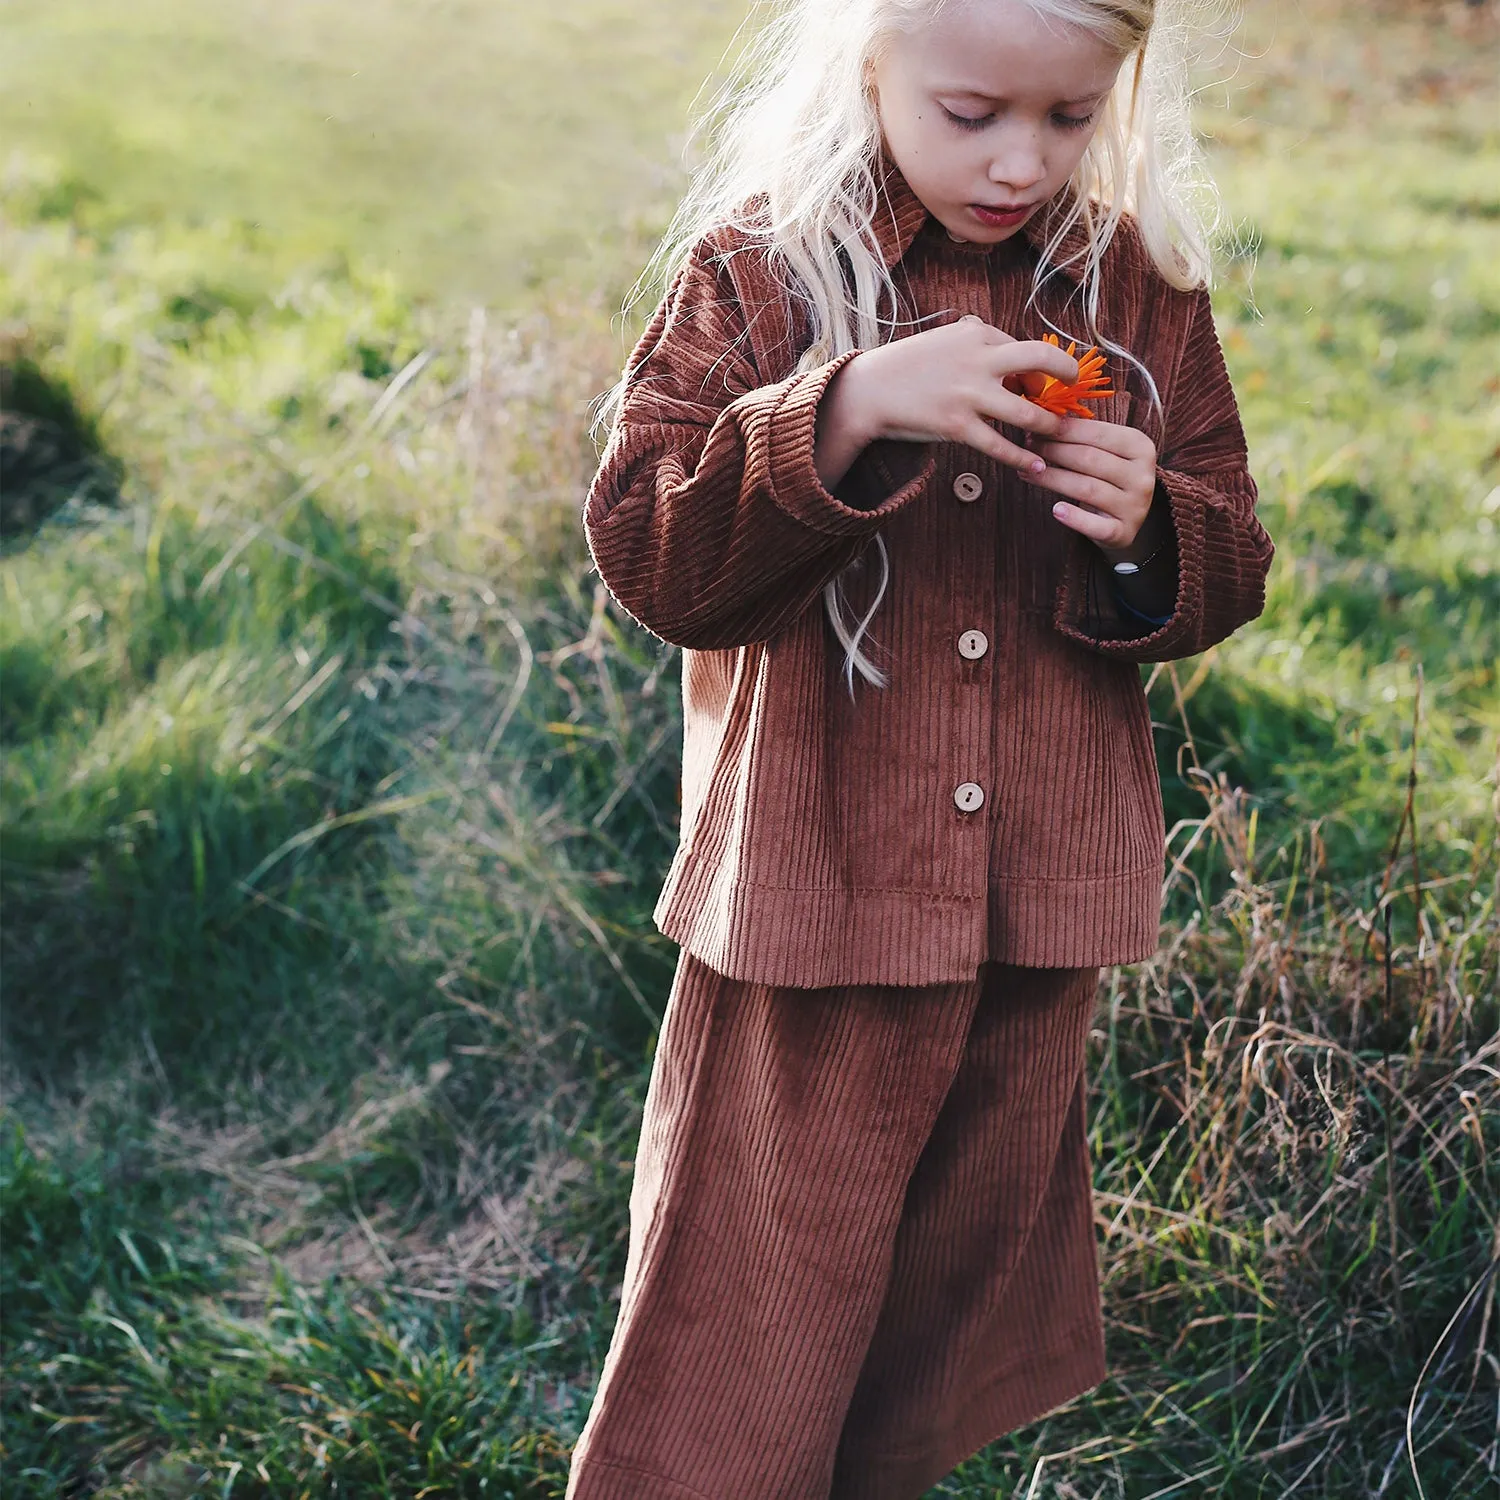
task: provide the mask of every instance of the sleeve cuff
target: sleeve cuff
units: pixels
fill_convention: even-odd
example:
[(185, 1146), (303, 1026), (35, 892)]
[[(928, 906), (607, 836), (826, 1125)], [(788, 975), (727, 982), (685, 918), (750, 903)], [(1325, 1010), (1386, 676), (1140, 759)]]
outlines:
[(863, 450), (833, 493), (845, 503), (863, 511), (875, 510), (896, 492), (915, 480), (930, 481), (932, 457), (927, 444), (878, 438)]
[[(927, 486), (937, 467), (931, 445), (872, 444), (860, 456), (846, 481), (838, 485), (845, 499), (825, 488), (815, 469), (814, 450), (818, 405), (830, 381), (858, 351), (851, 351), (824, 365), (789, 380), (770, 415), (767, 446), (769, 489), (773, 501), (791, 517), (829, 535), (855, 535), (876, 530)], [(914, 451), (896, 460), (882, 450), (899, 446)], [(885, 491), (882, 481), (890, 481), (894, 487)]]

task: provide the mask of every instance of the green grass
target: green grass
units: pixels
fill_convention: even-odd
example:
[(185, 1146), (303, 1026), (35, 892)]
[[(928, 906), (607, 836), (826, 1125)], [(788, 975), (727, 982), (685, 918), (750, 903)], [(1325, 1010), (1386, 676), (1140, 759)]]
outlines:
[(419, 5), (377, 0), (357, 6), (284, 0), (247, 6), (223, 0), (187, 5), (178, 0), (8, 0), (0, 55), (0, 140), (62, 163), (47, 200), (54, 211), (82, 210), (117, 224), (150, 219), (247, 221), (278, 258), (331, 253), (394, 270), (410, 289), (451, 299), (518, 300), (536, 283), (619, 274), (622, 237), (665, 211), (680, 180), (672, 166), (689, 102), (730, 39), (743, 10), (728, 1), (646, 7), (619, 0), (546, 7), (520, 0), (437, 0)]
[(1235, 778), (1297, 817), (1322, 817), (1351, 868), (1374, 863), (1395, 821), (1419, 667), (1427, 673), (1420, 755), (1430, 818), (1447, 834), (1484, 823), (1500, 702), (1500, 424), (1500, 264), (1495, 257), (1499, 147), (1485, 56), (1445, 50), (1418, 17), (1365, 38), (1358, 67), (1349, 48), (1298, 37), (1283, 10), (1264, 61), (1246, 67), (1231, 109), (1205, 113), (1219, 177), (1250, 255), (1232, 262), (1218, 301), (1224, 340), (1241, 399), (1266, 521), (1280, 550), (1266, 616), (1219, 654), (1223, 670), (1207, 681), (1212, 722), (1239, 721), (1228, 748)]
[[(446, 270), (392, 276), (398, 178), (323, 156), (303, 116), (235, 112), (221, 87), (286, 88), (277, 57), (332, 79), (351, 48), (386, 49), (388, 75), (445, 77), (509, 35), (453, 6), (336, 31), (334, 8), (278, 9), (251, 35), (226, 7), (181, 20), (196, 86), (152, 42), (178, 13), (162, 3), (87, 28), (88, 7), (11, 8), (35, 96), (74, 102), (37, 117), (5, 183), (0, 318), (8, 461), (31, 465), (0, 497), (0, 716), (6, 1133), (0, 1156), (4, 1485), (14, 1495), (559, 1495), (615, 1314), (638, 1113), (674, 953), (648, 918), (677, 831), (676, 655), (620, 618), (589, 575), (577, 509), (593, 460), (586, 413), (623, 353), (609, 315), (636, 267), (617, 246), (581, 247), (529, 155), (525, 227), (492, 206), (499, 234), (570, 236), (570, 269), (517, 302), (519, 281), (486, 284), (512, 311), (474, 315)], [(1462, 1496), (1494, 1484), (1499, 1323), (1485, 1274), (1500, 1241), (1495, 778), (1500, 587), (1500, 294), (1493, 52), (1443, 29), (1361, 14), (1361, 88), (1345, 96), (1349, 31), (1320, 12), (1245, 68), (1231, 101), (1203, 100), (1222, 181), (1260, 248), (1230, 267), (1217, 303), (1278, 557), (1267, 614), (1206, 660), (1156, 674), (1151, 691), (1179, 870), (1161, 954), (1107, 978), (1091, 1050), (1093, 1134), (1112, 1376), (1097, 1393), (973, 1458), (937, 1493), (969, 1497), (1325, 1496), (1418, 1494), (1401, 1445), (1408, 1405), (1425, 1494)], [(425, 178), (435, 267), (481, 264), (485, 231), (461, 229), (470, 179), (448, 167)], [(567, 23), (529, 20), (528, 87), (600, 64), (607, 32), (576, 46)], [(279, 226), (220, 216), (217, 181), (286, 207)], [(685, 57), (639, 85), (667, 121), (697, 64)], [(661, 213), (650, 174), (617, 189), (616, 223)], [(84, 60), (108, 55), (120, 81), (107, 105), (86, 98)], [(427, 98), (429, 129), (475, 107), (458, 88)], [(621, 105), (596, 91), (590, 129), (607, 138)], [(556, 181), (600, 167), (559, 153)]]

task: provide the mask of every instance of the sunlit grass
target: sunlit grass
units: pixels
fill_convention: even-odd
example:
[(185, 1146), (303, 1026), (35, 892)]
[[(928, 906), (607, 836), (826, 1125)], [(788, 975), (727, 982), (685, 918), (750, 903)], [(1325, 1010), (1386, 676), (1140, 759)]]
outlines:
[(648, 5), (612, 0), (548, 7), (525, 0), (332, 3), (153, 0), (10, 0), (5, 9), (0, 64), (0, 141), (66, 158), (48, 205), (112, 222), (232, 220), (252, 224), (276, 259), (331, 255), (391, 269), (411, 289), (448, 299), (519, 300), (534, 284), (620, 275), (621, 240), (641, 221), (660, 222), (679, 184), (675, 163), (688, 103), (729, 42), (743, 8), (731, 3)]

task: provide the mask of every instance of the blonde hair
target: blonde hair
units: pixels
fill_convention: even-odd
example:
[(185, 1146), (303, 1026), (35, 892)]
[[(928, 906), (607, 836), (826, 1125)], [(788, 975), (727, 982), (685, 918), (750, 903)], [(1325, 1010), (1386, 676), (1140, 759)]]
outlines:
[[(809, 370), (847, 351), (879, 346), (895, 328), (900, 302), (875, 238), (882, 139), (870, 68), (891, 36), (919, 29), (956, 0), (773, 0), (775, 10), (746, 46), (694, 130), (706, 149), (670, 227), (626, 307), (668, 282), (708, 231), (737, 226), (766, 247), (770, 266), (805, 314), (812, 335), (796, 369)], [(1217, 29), (1204, 24), (1219, 7), (1197, 0), (1022, 0), (1042, 18), (1085, 29), (1126, 61), (1071, 183), (1070, 207), (1039, 257), (1029, 307), (1048, 279), (1067, 267), (1078, 279), (1086, 337), (1140, 369), (1154, 407), (1161, 403), (1149, 370), (1097, 329), (1101, 260), (1125, 212), (1132, 213), (1145, 248), (1163, 279), (1181, 290), (1206, 285), (1211, 275), (1209, 244), (1218, 224), (1217, 200), (1189, 123), (1191, 40)], [(886, 678), (860, 648), (891, 575), (885, 541), (876, 535), (883, 573), (874, 600), (852, 630), (846, 620), (843, 572), (824, 588), (825, 613), (845, 653), (844, 672), (852, 696), (854, 671), (879, 688)], [(1081, 267), (1052, 260), (1063, 240), (1081, 220), (1088, 242)], [(605, 415), (617, 409), (624, 381), (606, 398)]]

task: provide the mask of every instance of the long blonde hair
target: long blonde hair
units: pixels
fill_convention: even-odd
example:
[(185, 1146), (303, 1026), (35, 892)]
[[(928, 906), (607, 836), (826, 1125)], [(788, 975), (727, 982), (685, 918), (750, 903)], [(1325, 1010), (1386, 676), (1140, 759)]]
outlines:
[[(671, 225), (626, 307), (670, 280), (705, 234), (724, 225), (737, 226), (767, 248), (769, 264), (806, 317), (812, 336), (796, 368), (809, 370), (849, 350), (877, 347), (891, 335), (900, 303), (872, 229), (878, 206), (882, 139), (870, 68), (890, 36), (919, 29), (955, 0), (771, 0), (772, 14), (757, 29), (694, 128), (703, 154)], [(1141, 371), (1154, 407), (1161, 403), (1149, 370), (1097, 329), (1101, 259), (1126, 211), (1132, 214), (1155, 267), (1172, 286), (1189, 289), (1210, 281), (1209, 243), (1218, 225), (1218, 204), (1189, 123), (1191, 42), (1219, 29), (1207, 24), (1221, 9), (1209, 0), (1023, 0), (1041, 17), (1090, 32), (1125, 62), (1071, 183), (1070, 207), (1038, 260), (1029, 307), (1046, 281), (1063, 268), (1052, 256), (1080, 220), (1088, 243), (1083, 266), (1069, 268), (1079, 281), (1086, 336)], [(876, 535), (883, 573), (874, 600), (852, 630), (846, 620), (843, 573), (823, 589), (826, 614), (845, 653), (844, 672), (852, 696), (854, 671), (879, 688), (887, 678), (859, 649), (891, 576), (884, 539)], [(623, 381), (603, 404), (606, 417), (618, 408)]]

